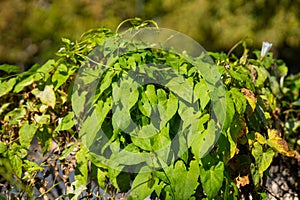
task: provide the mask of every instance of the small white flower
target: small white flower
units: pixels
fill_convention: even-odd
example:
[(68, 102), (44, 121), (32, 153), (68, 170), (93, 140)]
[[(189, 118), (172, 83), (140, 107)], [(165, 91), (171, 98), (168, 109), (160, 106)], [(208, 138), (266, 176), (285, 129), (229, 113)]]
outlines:
[(261, 57), (264, 57), (271, 48), (272, 47), (272, 43), (267, 42), (263, 42), (261, 52)]

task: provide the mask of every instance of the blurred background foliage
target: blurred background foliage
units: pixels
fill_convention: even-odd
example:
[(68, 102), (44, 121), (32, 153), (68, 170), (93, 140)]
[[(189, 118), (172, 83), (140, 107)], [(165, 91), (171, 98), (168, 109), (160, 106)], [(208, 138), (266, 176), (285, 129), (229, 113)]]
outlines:
[(138, 17), (145, 19), (153, 19), (157, 21), (159, 26), (179, 31), (197, 40), (206, 49), (210, 51), (227, 51), (239, 41), (246, 38), (251, 48), (260, 48), (262, 41), (268, 41), (273, 43), (273, 51), (277, 57), (285, 60), (290, 68), (291, 72), (300, 71), (300, 65), (298, 59), (300, 48), (300, 0), (254, 0), (250, 1), (244, 0), (193, 0), (187, 1), (177, 0), (55, 0), (0, 0), (0, 64), (6, 63), (13, 64), (26, 68), (35, 63), (42, 63), (47, 59), (52, 58), (61, 45), (61, 36), (74, 40), (79, 38), (82, 33), (89, 29), (105, 25), (113, 29), (122, 21), (127, 18)]

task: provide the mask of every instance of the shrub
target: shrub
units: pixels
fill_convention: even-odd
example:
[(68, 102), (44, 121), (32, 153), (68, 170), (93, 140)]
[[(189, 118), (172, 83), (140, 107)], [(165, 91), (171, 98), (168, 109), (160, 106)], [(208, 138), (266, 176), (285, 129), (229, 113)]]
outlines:
[[(19, 73), (17, 66), (0, 65), (1, 74), (0, 91), (1, 103), (0, 114), (1, 126), (0, 157), (1, 191), (3, 197), (14, 196), (18, 198), (57, 197), (68, 198), (116, 198), (143, 199), (147, 197), (165, 199), (238, 199), (243, 195), (266, 199), (267, 193), (264, 180), (274, 157), (278, 154), (299, 159), (297, 141), (300, 124), (299, 115), (299, 103), (300, 75), (287, 75), (287, 67), (282, 60), (274, 60), (271, 53), (261, 56), (261, 51), (253, 51), (254, 58), (248, 58), (251, 56), (245, 42), (241, 42), (244, 48), (244, 53), (240, 58), (232, 53), (209, 53), (217, 64), (213, 67), (207, 68), (211, 63), (204, 57), (192, 57), (184, 52), (180, 53), (157, 48), (134, 48), (143, 43), (129, 43), (126, 52), (115, 40), (120, 35), (106, 28), (98, 28), (84, 33), (79, 41), (62, 40), (64, 45), (57, 54), (59, 59), (51, 59), (41, 66), (35, 65), (27, 71)], [(134, 26), (126, 31), (137, 34), (152, 22), (135, 20)], [(140, 81), (147, 84), (135, 84), (132, 77), (136, 82)], [(168, 149), (161, 152), (161, 148)]]

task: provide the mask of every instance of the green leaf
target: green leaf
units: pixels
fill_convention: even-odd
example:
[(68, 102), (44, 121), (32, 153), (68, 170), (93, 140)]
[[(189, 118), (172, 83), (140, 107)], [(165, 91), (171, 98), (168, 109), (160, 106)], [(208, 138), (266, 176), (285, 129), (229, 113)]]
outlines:
[(85, 186), (86, 186), (88, 178), (88, 161), (87, 157), (88, 151), (83, 144), (82, 146), (81, 144), (80, 149), (76, 154), (75, 159), (76, 157), (76, 168), (75, 175), (76, 187)]
[(61, 160), (65, 159), (69, 156), (72, 151), (73, 153), (73, 151), (76, 146), (73, 144), (70, 145), (70, 146), (64, 149), (59, 158), (59, 160)]
[(120, 83), (114, 83), (113, 86), (113, 95), (112, 93), (113, 100), (115, 104), (113, 111), (113, 124), (115, 129), (119, 129), (125, 131), (131, 123), (130, 110), (136, 103), (138, 101), (139, 95), (139, 91), (137, 90), (138, 86), (136, 82), (133, 80), (129, 78), (123, 78), (125, 79), (121, 79)]
[(36, 70), (37, 74), (36, 72), (34, 79), (36, 81), (42, 79), (45, 81), (47, 80), (50, 75), (49, 73), (54, 69), (55, 60), (51, 59), (49, 60)]
[(55, 62), (54, 60), (50, 60), (45, 63), (45, 64), (41, 66), (37, 65), (32, 67), (26, 72), (24, 72), (24, 75), (28, 74), (32, 74), (31, 75), (25, 78), (21, 78), (23, 79), (15, 86), (14, 91), (15, 92), (17, 93), (21, 91), (27, 86), (31, 85), (34, 81), (37, 81), (43, 79), (44, 81), (48, 79), (50, 71), (54, 68), (54, 64)]
[(168, 88), (179, 97), (190, 103), (192, 102), (193, 98), (194, 90), (193, 92), (193, 87), (192, 83), (188, 82), (184, 77), (180, 76), (176, 76), (172, 78), (165, 86)]
[(254, 187), (259, 187), (260, 182), (262, 175), (263, 174), (260, 174), (257, 168), (254, 163), (251, 163), (250, 165), (250, 169), (254, 185), (256, 186)]
[[(226, 122), (226, 120), (230, 120), (231, 115), (227, 116), (228, 110), (230, 108), (226, 108), (231, 105), (227, 105), (227, 99), (224, 98), (226, 97), (218, 97), (218, 98), (216, 101), (214, 98), (213, 103), (213, 111), (212, 118), (216, 120), (217, 124), (220, 127), (217, 129), (223, 128), (220, 126), (223, 126), (224, 122)], [(228, 121), (227, 121), (228, 124), (230, 122)], [(222, 130), (217, 130), (220, 131)], [(229, 111), (231, 112), (233, 111)], [(233, 113), (229, 113), (231, 114)]]
[(103, 76), (105, 77), (101, 80), (99, 91), (99, 94), (97, 95), (102, 95), (105, 90), (111, 86), (113, 77), (114, 77), (115, 73), (115, 71), (111, 70), (107, 71)]
[(52, 140), (53, 142), (52, 134), (52, 130), (50, 130), (46, 127), (48, 126), (43, 125), (43, 127), (38, 129), (36, 133), (37, 138), (38, 137), (40, 144), (41, 142), (42, 152), (44, 153), (49, 152), (52, 147)]
[(217, 130), (214, 120), (210, 120), (208, 123), (208, 128), (200, 134), (199, 135), (199, 136), (194, 138), (192, 145), (192, 152), (195, 154), (196, 158), (201, 158), (205, 156), (213, 147), (216, 142), (218, 132), (216, 132)]
[[(7, 147), (1, 140), (0, 142), (0, 154), (2, 154), (7, 151)], [(3, 157), (3, 156), (2, 155), (2, 157)]]
[(230, 128), (226, 131), (226, 135), (229, 143), (230, 144), (229, 149), (230, 151), (229, 158), (233, 158), (236, 153), (237, 147), (237, 141), (236, 141), (237, 139), (234, 134), (233, 135)]
[(97, 182), (98, 184), (101, 188), (105, 188), (106, 177), (107, 173), (106, 171), (102, 171), (100, 168), (97, 168)]
[(34, 119), (38, 124), (42, 125), (45, 124), (49, 124), (50, 122), (50, 115), (46, 114), (47, 115), (40, 115), (36, 114), (34, 115)]
[(78, 90), (76, 90), (72, 95), (72, 108), (74, 112), (76, 117), (79, 117), (82, 111), (84, 111), (84, 107), (86, 99), (86, 97), (88, 93), (87, 91), (84, 91), (79, 94)]
[(109, 177), (111, 182), (113, 185), (114, 186), (120, 190), (126, 191), (129, 190), (130, 182), (130, 175), (128, 173), (124, 172), (121, 171), (122, 168), (118, 169), (113, 168), (109, 168), (108, 171), (108, 177)]
[(150, 102), (152, 106), (157, 104), (157, 96), (155, 90), (155, 86), (151, 84), (149, 85), (147, 85), (145, 93)]
[(258, 168), (258, 172), (262, 175), (264, 171), (268, 169), (268, 168), (271, 164), (274, 156), (275, 155), (274, 151), (270, 148), (269, 148), (265, 151), (263, 151), (263, 147), (258, 142), (254, 142), (252, 151), (252, 155), (254, 156), (256, 164), (257, 164)]
[(188, 199), (194, 194), (196, 189), (199, 184), (198, 182), (199, 172), (199, 165), (197, 161), (195, 160), (191, 161), (189, 169), (187, 169), (183, 161), (179, 160), (175, 164), (174, 168), (170, 167), (165, 169), (166, 174), (168, 177), (170, 181), (171, 192), (173, 199)]
[(0, 82), (0, 97), (9, 93), (13, 88), (16, 83), (16, 78), (12, 78), (7, 81), (5, 80), (2, 82)]
[(222, 187), (224, 174), (224, 163), (220, 161), (215, 165), (214, 165), (210, 163), (203, 165), (200, 166), (200, 178), (202, 186), (205, 192), (208, 197), (208, 199), (213, 199), (218, 193), (221, 187)]
[(26, 120), (20, 129), (19, 132), (19, 138), (20, 144), (24, 147), (28, 149), (30, 146), (32, 140), (37, 130), (37, 127), (33, 124), (29, 124)]
[(200, 79), (200, 80), (195, 86), (194, 91), (195, 95), (200, 101), (200, 105), (202, 110), (204, 110), (207, 105), (208, 104), (210, 100), (210, 96), (208, 90), (208, 88), (205, 81), (203, 80), (205, 79)]
[(22, 160), (16, 153), (18, 152), (13, 151), (9, 151), (8, 153), (9, 159), (13, 172), (15, 173), (17, 177), (21, 178), (22, 172)]
[(113, 126), (115, 130), (121, 130), (127, 132), (126, 129), (129, 128), (132, 123), (131, 116), (129, 110), (123, 109), (121, 109), (118, 105), (113, 111), (113, 116), (112, 118), (113, 122)]
[(11, 103), (3, 103), (0, 108), (0, 117), (1, 115), (7, 108)]
[(150, 102), (146, 96), (146, 95), (143, 91), (141, 94), (141, 100), (138, 101), (138, 107), (141, 112), (144, 116), (150, 117), (151, 113), (151, 107)]
[(257, 73), (257, 78), (255, 83), (257, 87), (263, 87), (265, 81), (270, 75), (268, 71), (263, 67), (258, 67), (254, 65), (251, 65), (256, 69)]
[(150, 138), (156, 135), (161, 135), (157, 133), (159, 132), (158, 131), (151, 123), (150, 125), (142, 126), (139, 130), (135, 130), (139, 133), (135, 134), (133, 134), (131, 135), (131, 139), (133, 143), (134, 144), (144, 150), (151, 151), (152, 149), (152, 144)]
[(71, 45), (71, 40), (67, 38), (63, 38), (65, 37), (61, 38), (61, 41), (66, 45)]
[[(178, 107), (178, 101), (176, 96), (172, 93), (171, 94), (170, 92), (169, 97), (167, 100), (166, 96), (161, 99), (158, 94), (158, 106), (159, 116), (161, 121), (160, 124), (160, 128), (163, 128), (170, 119), (174, 116), (177, 111)], [(157, 90), (160, 91), (162, 90)]]
[[(38, 171), (42, 171), (44, 169), (36, 163), (28, 160), (24, 160), (24, 168), (26, 168), (28, 173), (30, 174), (30, 173)], [(22, 179), (25, 179), (25, 177), (22, 177)]]
[(227, 91), (226, 96), (226, 118), (223, 126), (223, 130), (225, 130), (226, 131), (230, 126), (232, 122), (233, 118), (235, 114), (235, 109), (233, 101), (229, 96), (229, 94)]
[(118, 105), (122, 107), (122, 110), (129, 111), (134, 105), (138, 100), (139, 94), (138, 89), (137, 91), (138, 86), (136, 82), (133, 80), (129, 78), (123, 78), (125, 79), (121, 79), (119, 85), (115, 84), (113, 84), (113, 92), (112, 97), (113, 95), (113, 101), (117, 103)]
[(74, 119), (74, 113), (72, 112), (68, 112), (68, 114), (62, 118), (59, 118), (59, 123), (55, 130), (55, 131), (59, 131), (68, 130), (72, 128), (75, 124), (73, 117)]
[(239, 114), (243, 114), (245, 112), (247, 104), (247, 100), (243, 93), (240, 92), (238, 88), (232, 88), (230, 91), (230, 96), (232, 99), (235, 105), (236, 110)]
[[(128, 145), (121, 151), (117, 152), (115, 151), (109, 160), (109, 166), (113, 166), (114, 168), (118, 168), (120, 162), (121, 163), (125, 165), (136, 165), (146, 161), (150, 159), (148, 157), (149, 153), (143, 153), (139, 152), (139, 149), (134, 145)], [(118, 144), (114, 143), (110, 146), (115, 145), (120, 145)]]
[(52, 107), (54, 109), (56, 102), (56, 98), (55, 94), (53, 90), (53, 86), (51, 85), (46, 85), (43, 91), (40, 91), (40, 90), (36, 88), (37, 89), (32, 90), (32, 94), (33, 94), (38, 98), (40, 99), (42, 103), (46, 104), (48, 106)]
[(273, 93), (274, 94), (279, 97), (281, 97), (282, 94), (280, 88), (279, 82), (278, 82), (276, 77), (271, 76), (270, 78), (269, 76), (270, 83), (270, 87)]
[(267, 141), (265, 137), (258, 132), (255, 132), (255, 138), (261, 145), (262, 143), (262, 145), (267, 143)]
[(158, 179), (154, 179), (153, 175), (149, 172), (150, 170), (150, 168), (146, 166), (144, 168), (143, 166), (135, 178), (132, 183), (130, 195), (128, 198), (129, 199), (135, 199), (137, 200), (144, 199), (152, 193), (158, 185)]
[(151, 148), (155, 151), (157, 151), (170, 146), (171, 144), (171, 139), (169, 133), (169, 125), (167, 126), (162, 128), (160, 132), (159, 132), (155, 135), (151, 137), (150, 136)]
[(19, 108), (16, 108), (5, 115), (4, 120), (5, 121), (9, 122), (9, 124), (19, 124), (25, 117), (26, 113), (26, 109), (23, 107)]
[(105, 119), (108, 113), (111, 109), (111, 99), (107, 99), (107, 101), (106, 102), (100, 101), (93, 107), (95, 108), (92, 113), (92, 114), (85, 119), (80, 130), (79, 135), (82, 139), (82, 141), (88, 148), (92, 146), (95, 141), (100, 138), (96, 138), (96, 136), (100, 130), (103, 122)]
[(296, 106), (300, 106), (300, 99), (298, 99), (298, 100), (293, 102), (292, 105)]
[(22, 78), (20, 82), (17, 83), (15, 87), (13, 92), (18, 93), (21, 91), (27, 86), (31, 85), (34, 81), (34, 76), (28, 76), (30, 77)]
[(69, 77), (69, 75), (68, 70), (66, 65), (62, 64), (60, 64), (57, 68), (55, 72), (52, 77), (52, 82), (54, 86), (54, 91), (56, 91), (60, 86), (66, 82)]
[(0, 70), (5, 72), (9, 74), (12, 73), (17, 73), (21, 71), (20, 67), (12, 65), (7, 64), (3, 64), (1, 65), (0, 66)]
[(79, 180), (76, 180), (71, 183), (70, 188), (68, 191), (68, 195), (69, 199), (74, 200), (78, 200), (80, 195), (82, 195), (82, 193), (86, 191), (87, 188), (86, 185), (81, 185)]

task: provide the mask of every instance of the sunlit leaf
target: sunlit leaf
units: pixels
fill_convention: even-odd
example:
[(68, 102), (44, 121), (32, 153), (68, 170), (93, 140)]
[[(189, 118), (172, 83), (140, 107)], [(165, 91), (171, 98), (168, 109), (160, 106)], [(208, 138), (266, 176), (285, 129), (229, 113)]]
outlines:
[(207, 129), (200, 134), (199, 135), (199, 136), (194, 138), (192, 145), (192, 151), (195, 155), (197, 158), (201, 158), (207, 154), (213, 147), (216, 141), (217, 135), (217, 130), (215, 122), (212, 120), (211, 119), (208, 123), (208, 125)]
[(19, 131), (19, 138), (21, 145), (25, 147), (25, 148), (29, 148), (31, 142), (36, 132), (37, 128), (34, 124), (29, 124), (27, 120), (22, 126)]
[(11, 124), (19, 124), (22, 119), (24, 119), (24, 118), (26, 114), (26, 109), (23, 107), (19, 108), (16, 108), (5, 115), (4, 120), (5, 121), (9, 122)]
[(266, 144), (267, 142), (266, 138), (258, 132), (255, 132), (255, 139), (261, 144)]
[(244, 113), (246, 109), (247, 101), (245, 97), (239, 90), (240, 89), (234, 88), (233, 87), (230, 91), (230, 94), (233, 101), (235, 105), (236, 110), (239, 114), (243, 114)]
[(143, 167), (139, 172), (132, 183), (131, 187), (132, 189), (128, 198), (129, 199), (144, 199), (148, 196), (154, 191), (158, 184), (159, 179), (154, 179), (154, 178), (148, 167)]
[(3, 71), (4, 71), (9, 74), (12, 73), (17, 73), (21, 71), (20, 67), (12, 65), (6, 64), (1, 64), (0, 66), (0, 70)]
[(187, 168), (183, 162), (183, 161), (178, 160), (175, 164), (174, 168), (171, 167), (166, 169), (166, 174), (168, 177), (170, 181), (170, 186), (172, 189), (172, 197), (175, 199), (189, 199), (195, 192), (195, 190), (199, 184), (198, 182), (199, 172), (199, 166), (198, 162), (194, 160), (190, 162), (189, 168)]
[(202, 78), (195, 86), (194, 91), (195, 95), (200, 101), (200, 105), (202, 109), (204, 109), (210, 100), (210, 98), (209, 94), (208, 89), (204, 80)]
[(0, 154), (2, 154), (7, 150), (7, 146), (3, 143), (5, 142), (0, 141)]
[(62, 64), (58, 66), (55, 72), (52, 77), (52, 82), (54, 86), (54, 90), (56, 90), (63, 84), (64, 84), (69, 77), (69, 75), (68, 70), (66, 65)]
[(32, 94), (33, 94), (38, 98), (40, 99), (42, 103), (51, 107), (54, 108), (56, 103), (56, 97), (54, 92), (53, 89), (52, 85), (49, 85), (45, 86), (45, 87), (43, 91), (40, 91), (40, 90), (36, 88), (37, 89), (32, 90)]
[(88, 180), (88, 166), (87, 153), (88, 151), (83, 144), (82, 146), (81, 144), (80, 149), (76, 154), (76, 164), (77, 162), (76, 169), (75, 177), (76, 185), (77, 187), (81, 186), (85, 186)]
[(290, 150), (288, 146), (288, 144), (284, 139), (280, 137), (280, 132), (274, 129), (268, 129), (268, 135), (267, 144), (275, 150), (280, 153), (287, 156), (293, 157), (295, 154), (295, 152)]
[(9, 93), (13, 88), (16, 82), (16, 78), (12, 78), (8, 80), (0, 81), (0, 97), (4, 95)]
[(34, 115), (34, 119), (38, 124), (42, 125), (45, 124), (49, 124), (50, 122), (50, 115), (40, 115), (36, 114)]
[(17, 154), (16, 156), (16, 152), (12, 151), (9, 151), (8, 154), (11, 166), (13, 171), (17, 177), (21, 178), (22, 172), (22, 160)]
[(65, 117), (59, 119), (59, 123), (55, 130), (56, 131), (68, 130), (72, 128), (75, 124), (75, 122), (73, 118), (74, 118), (74, 114), (73, 112), (69, 112)]
[(253, 92), (252, 91), (245, 88), (242, 88), (241, 91), (245, 96), (248, 102), (252, 109), (252, 113), (255, 109), (256, 107), (257, 100)]
[(259, 173), (261, 174), (270, 166), (272, 161), (275, 154), (273, 150), (269, 148), (265, 151), (263, 151), (262, 144), (261, 146), (258, 142), (254, 142), (252, 151), (252, 155), (254, 156), (256, 163), (257, 164)]
[(202, 186), (209, 199), (211, 199), (215, 197), (219, 191), (222, 186), (223, 182), (224, 172), (224, 163), (220, 161), (215, 165), (211, 164), (205, 164), (200, 166), (200, 178)]

